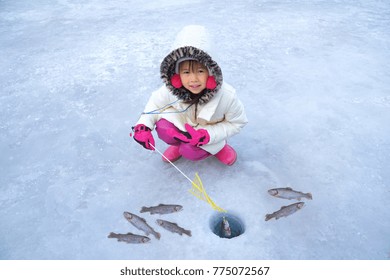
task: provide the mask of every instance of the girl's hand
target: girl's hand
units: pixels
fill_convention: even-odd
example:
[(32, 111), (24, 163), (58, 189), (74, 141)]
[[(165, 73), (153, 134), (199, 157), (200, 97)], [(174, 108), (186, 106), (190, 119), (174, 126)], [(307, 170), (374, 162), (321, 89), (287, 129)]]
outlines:
[(134, 136), (134, 140), (140, 144), (146, 149), (152, 150), (156, 150), (150, 145), (151, 143), (154, 147), (155, 146), (155, 142), (150, 128), (142, 124), (139, 124), (134, 127), (133, 126)]
[(189, 134), (189, 138), (188, 140), (191, 145), (199, 147), (206, 144), (210, 141), (210, 137), (208, 132), (204, 129), (199, 129), (197, 130), (187, 123), (185, 126), (186, 129)]

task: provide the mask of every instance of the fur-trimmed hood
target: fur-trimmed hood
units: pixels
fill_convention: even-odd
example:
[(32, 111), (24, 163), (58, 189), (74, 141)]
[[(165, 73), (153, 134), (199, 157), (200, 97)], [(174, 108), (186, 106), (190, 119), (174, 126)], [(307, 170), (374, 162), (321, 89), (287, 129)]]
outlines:
[(161, 78), (167, 87), (177, 98), (186, 102), (192, 102), (195, 96), (183, 87), (179, 88), (174, 87), (171, 82), (171, 78), (175, 74), (176, 64), (179, 60), (186, 59), (193, 59), (205, 65), (209, 71), (209, 75), (214, 76), (217, 85), (215, 89), (205, 89), (205, 91), (199, 99), (197, 104), (204, 104), (211, 100), (215, 93), (221, 88), (223, 81), (222, 71), (216, 61), (210, 56), (209, 51), (210, 41), (206, 30), (203, 26), (191, 25), (183, 28), (178, 34), (173, 47), (173, 51), (166, 56), (161, 63), (160, 70)]

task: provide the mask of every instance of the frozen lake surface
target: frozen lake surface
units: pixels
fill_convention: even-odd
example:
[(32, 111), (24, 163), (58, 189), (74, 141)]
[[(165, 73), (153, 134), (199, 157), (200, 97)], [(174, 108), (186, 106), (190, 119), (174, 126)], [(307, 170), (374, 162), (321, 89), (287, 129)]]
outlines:
[[(0, 152), (0, 259), (330, 259), (390, 259), (390, 245), (390, 5), (389, 1), (350, 1), (346, 0), (320, 1), (199, 1), (51, 0), (21, 1), (1, 0), (0, 5)], [(178, 161), (177, 166), (191, 178), (198, 172), (209, 195), (217, 204), (242, 221), (246, 232), (233, 239), (218, 238), (212, 231), (212, 221), (218, 213), (208, 205), (189, 194), (190, 183), (171, 166), (162, 162), (159, 154), (145, 150), (128, 136), (152, 91), (160, 87), (159, 68), (162, 58), (167, 54), (178, 31), (187, 24), (203, 24), (212, 35), (225, 80), (235, 87), (249, 117), (249, 124), (228, 142), (238, 151), (238, 162), (232, 167), (223, 166), (213, 157), (201, 162)], [(110, 232), (142, 234), (123, 218), (123, 211), (138, 213), (163, 235), (160, 240), (152, 239), (150, 244), (130, 245), (106, 238)], [(313, 194), (313, 200), (305, 200), (305, 207), (287, 218), (265, 221), (264, 216), (294, 202), (271, 197), (267, 189), (287, 186)], [(142, 206), (152, 206), (161, 203), (182, 204), (184, 211), (160, 217), (138, 212)], [(170, 233), (154, 224), (157, 218), (166, 219), (192, 231), (192, 237)], [(157, 147), (164, 151), (166, 144), (157, 140)]]

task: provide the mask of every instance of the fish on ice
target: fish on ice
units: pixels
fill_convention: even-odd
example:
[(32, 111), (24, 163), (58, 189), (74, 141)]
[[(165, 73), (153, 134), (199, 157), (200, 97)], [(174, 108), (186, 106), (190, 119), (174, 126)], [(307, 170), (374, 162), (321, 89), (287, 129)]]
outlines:
[(282, 206), (281, 209), (271, 214), (266, 214), (265, 219), (265, 221), (267, 221), (273, 218), (277, 219), (276, 220), (282, 217), (286, 217), (290, 215), (303, 208), (304, 206), (304, 202), (298, 202), (287, 206)]
[(170, 222), (165, 220), (158, 219), (157, 218), (156, 223), (165, 229), (173, 233), (177, 233), (181, 235), (184, 234), (189, 235), (187, 236), (192, 236), (190, 230), (187, 230), (179, 226), (175, 223)]
[(156, 206), (147, 207), (143, 206), (139, 213), (150, 212), (150, 214), (166, 214), (178, 212), (182, 210), (183, 208), (183, 206), (179, 205), (174, 205), (160, 204)]
[(130, 233), (124, 234), (120, 234), (112, 232), (108, 235), (108, 238), (117, 238), (118, 243), (119, 242), (134, 243), (132, 244), (142, 243), (146, 243), (150, 241), (150, 238), (149, 238), (145, 236), (133, 234), (129, 232)]
[(287, 188), (276, 188), (268, 190), (268, 193), (273, 196), (276, 197), (286, 199), (290, 199), (288, 200), (294, 199), (301, 200), (301, 198), (305, 198), (311, 200), (312, 200), (312, 194), (310, 193), (305, 193), (298, 191), (296, 191), (289, 187), (285, 187)]
[(124, 212), (123, 214), (126, 219), (134, 226), (138, 229), (144, 232), (145, 232), (146, 235), (152, 234), (156, 239), (160, 239), (161, 235), (161, 234), (155, 231), (152, 227), (147, 224), (146, 220), (136, 215), (129, 212)]
[(228, 220), (224, 217), (222, 217), (222, 232), (225, 237), (230, 237), (231, 235), (231, 230)]

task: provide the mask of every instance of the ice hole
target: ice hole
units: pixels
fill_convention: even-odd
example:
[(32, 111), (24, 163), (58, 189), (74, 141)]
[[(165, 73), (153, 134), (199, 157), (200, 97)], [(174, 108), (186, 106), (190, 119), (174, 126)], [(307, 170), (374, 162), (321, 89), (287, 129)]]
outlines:
[[(222, 238), (226, 238), (230, 239), (239, 236), (244, 233), (245, 229), (244, 225), (240, 218), (229, 213), (219, 213), (211, 217), (210, 224), (210, 229), (211, 229), (213, 233)], [(230, 227), (230, 236), (228, 231), (224, 230), (223, 219), (225, 218), (228, 223)]]

